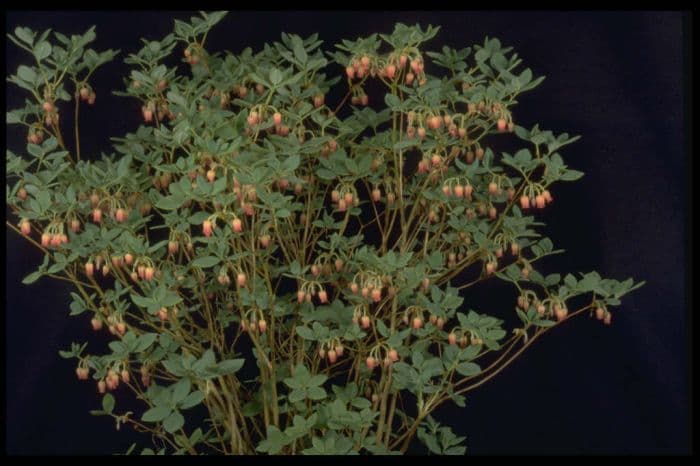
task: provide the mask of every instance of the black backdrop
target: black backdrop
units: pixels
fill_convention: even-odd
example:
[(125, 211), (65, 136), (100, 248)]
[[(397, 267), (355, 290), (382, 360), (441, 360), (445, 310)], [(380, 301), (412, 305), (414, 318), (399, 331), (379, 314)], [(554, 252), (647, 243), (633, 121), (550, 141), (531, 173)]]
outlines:
[[(445, 45), (460, 47), (482, 42), (484, 36), (497, 37), (506, 45), (512, 45), (535, 74), (548, 77), (540, 88), (523, 96), (513, 113), (520, 124), (583, 135), (581, 140), (563, 152), (566, 163), (587, 174), (578, 182), (554, 186), (555, 203), (545, 212), (546, 232), (566, 253), (547, 262), (548, 272), (598, 270), (604, 277), (645, 279), (648, 284), (625, 299), (610, 328), (584, 317), (557, 328), (498, 377), (468, 396), (466, 409), (444, 409), (436, 416), (456, 426), (455, 432), (467, 436), (468, 454), (689, 453), (690, 383), (686, 284), (688, 251), (689, 167), (684, 147), (688, 117), (684, 86), (689, 78), (684, 43), (688, 34), (689, 14), (678, 12), (329, 12), (233, 12), (208, 36), (208, 49), (239, 51), (249, 45), (258, 51), (263, 42), (278, 40), (281, 30), (305, 36), (317, 31), (328, 49), (341, 38), (353, 38), (373, 32), (390, 32), (395, 22), (442, 25), (441, 33), (428, 44), (434, 51)], [(57, 351), (90, 335), (88, 317), (68, 318), (68, 290), (63, 284), (44, 279), (28, 287), (19, 283), (41, 260), (40, 254), (8, 230), (6, 278), (6, 442), (10, 454), (104, 454), (126, 450), (133, 440), (149, 440), (125, 429), (116, 433), (112, 421), (87, 414), (100, 404), (94, 385), (75, 380), (73, 362), (58, 358)], [(140, 37), (156, 39), (172, 31), (172, 18), (188, 19), (188, 12), (7, 12), (7, 32), (20, 25), (75, 34), (97, 24), (97, 50), (111, 48), (134, 51)], [(99, 70), (92, 81), (98, 93), (96, 106), (82, 113), (81, 129), (91, 137), (81, 142), (85, 154), (109, 150), (108, 138), (137, 128), (139, 103), (109, 94), (110, 89), (123, 89), (121, 78), (126, 72), (122, 54), (117, 61)], [(11, 44), (7, 44), (7, 74), (30, 58)], [(24, 134), (8, 127), (8, 147), (21, 152)], [(16, 87), (7, 87), (8, 109), (19, 106), (25, 97)]]

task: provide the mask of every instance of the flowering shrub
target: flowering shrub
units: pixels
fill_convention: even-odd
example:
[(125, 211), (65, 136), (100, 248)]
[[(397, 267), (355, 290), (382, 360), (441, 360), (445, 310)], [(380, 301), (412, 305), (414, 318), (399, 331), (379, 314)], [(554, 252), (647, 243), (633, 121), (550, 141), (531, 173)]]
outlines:
[[(96, 68), (114, 59), (118, 52), (87, 49), (95, 37), (94, 28), (76, 37), (18, 27), (10, 39), (33, 56), (35, 64), (20, 66), (8, 80), (30, 93), (24, 107), (7, 112), (7, 123), (27, 126), (27, 146), (24, 155), (7, 151), (7, 203), (17, 220), (7, 225), (44, 252), (43, 264), (23, 281), (28, 284), (48, 275), (74, 284), (70, 315), (89, 314), (91, 329), (113, 335), (107, 349), (88, 354), (87, 343), (75, 343), (60, 356), (77, 359), (76, 377), (91, 381), (103, 396), (100, 414), (149, 434), (154, 444), (142, 453), (303, 454), (404, 453), (416, 438), (436, 454), (463, 454), (463, 440), (430, 415), (444, 402), (464, 406), (464, 394), (490, 380), (546, 332), (577, 315), (587, 313), (609, 325), (622, 296), (643, 284), (601, 278), (597, 273), (544, 275), (535, 268), (538, 260), (561, 251), (537, 231), (536, 215), (554, 201), (553, 184), (577, 180), (583, 174), (566, 166), (559, 152), (578, 137), (517, 125), (511, 112), (517, 96), (541, 84), (510, 49), (494, 38), (463, 50), (422, 51), (439, 29), (397, 24), (393, 32), (339, 43), (334, 52), (322, 52), (319, 38), (288, 35), (259, 52), (213, 53), (205, 48), (207, 34), (224, 13), (202, 14), (189, 22), (175, 21), (175, 31), (160, 41), (150, 41), (124, 61), (133, 68), (120, 95), (140, 101), (140, 128), (114, 141), (114, 153), (85, 160), (80, 150), (80, 106), (100, 104), (90, 79)], [(517, 300), (500, 315), (516, 314), (520, 324), (505, 330), (505, 320), (464, 303), (467, 290), (486, 280), (499, 280), (516, 289)], [(116, 401), (128, 389), (144, 409), (139, 413), (120, 409)], [(498, 138), (521, 143), (513, 154), (492, 148)], [(328, 102), (325, 95), (336, 85), (346, 93), (340, 102)], [(73, 124), (75, 147), (67, 147), (63, 132)], [(63, 115), (73, 105), (74, 122)]]

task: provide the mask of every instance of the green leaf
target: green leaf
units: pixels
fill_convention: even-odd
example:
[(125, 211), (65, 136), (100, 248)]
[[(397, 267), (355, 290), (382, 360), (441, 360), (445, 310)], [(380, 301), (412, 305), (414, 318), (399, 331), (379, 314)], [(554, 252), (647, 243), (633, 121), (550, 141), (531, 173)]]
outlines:
[(201, 403), (204, 399), (204, 394), (199, 390), (191, 393), (184, 399), (180, 402), (179, 407), (182, 409), (188, 409), (193, 407)]
[(348, 437), (340, 436), (334, 431), (328, 431), (323, 438), (315, 437), (312, 438), (312, 447), (301, 451), (305, 455), (339, 455), (356, 454), (358, 453), (352, 450), (353, 444)]
[(22, 281), (23, 284), (27, 285), (35, 282), (44, 274), (40, 271), (35, 271), (26, 276)]
[(150, 306), (153, 302), (152, 300), (133, 293), (130, 294), (132, 300), (137, 306), (146, 308)]
[(514, 157), (515, 161), (522, 165), (522, 164), (526, 164), (528, 162), (532, 159), (532, 155), (528, 149), (521, 149), (516, 153)]
[(219, 264), (220, 259), (214, 256), (206, 256), (195, 259), (192, 263), (192, 265), (197, 267), (206, 268)]
[(527, 316), (522, 310), (518, 309), (516, 309), (516, 312), (518, 316), (525, 325), (529, 324), (530, 322)]
[(34, 49), (34, 54), (37, 60), (40, 61), (48, 57), (51, 53), (52, 48), (50, 44), (46, 41), (41, 41), (43, 42), (38, 43)]
[(430, 267), (435, 270), (438, 270), (442, 268), (444, 262), (442, 254), (438, 251), (434, 251), (425, 259)]
[(203, 436), (203, 433), (201, 428), (196, 428), (190, 437), (189, 442), (190, 440), (190, 444), (195, 445), (200, 442)]
[(464, 361), (468, 361), (473, 359), (477, 356), (480, 351), (481, 347), (480, 345), (470, 345), (465, 348), (460, 350), (459, 350), (458, 354), (459, 360)]
[(110, 413), (113, 411), (115, 404), (115, 400), (113, 396), (111, 394), (107, 393), (108, 394), (105, 394), (102, 400), (102, 407), (105, 413)]
[(184, 108), (188, 107), (187, 101), (179, 92), (173, 91), (171, 91), (167, 93), (167, 97), (169, 101)]
[(548, 286), (553, 286), (559, 283), (561, 278), (560, 274), (550, 274), (545, 277), (545, 285)]
[(244, 364), (245, 360), (243, 359), (230, 359), (228, 360), (224, 360), (220, 362), (217, 366), (217, 372), (221, 375), (226, 375), (230, 374), (235, 373), (241, 369)]
[(275, 211), (275, 216), (279, 218), (287, 218), (291, 216), (291, 212), (287, 209), (286, 208), (282, 208)]
[(208, 218), (209, 218), (209, 212), (197, 212), (197, 213), (190, 216), (191, 217), (186, 220), (191, 223), (189, 224), (196, 225), (202, 225), (202, 222)]
[(288, 401), (292, 403), (293, 403), (304, 400), (306, 397), (306, 393), (304, 389), (294, 389), (288, 396)]
[(537, 320), (532, 323), (535, 325), (541, 327), (550, 327), (555, 325), (557, 323), (556, 322), (549, 320)]
[(49, 191), (47, 190), (42, 190), (37, 194), (36, 199), (40, 206), (43, 211), (47, 211), (51, 206), (51, 195)]
[(312, 387), (317, 386), (321, 386), (328, 378), (329, 377), (324, 374), (317, 374), (312, 377), (308, 380), (306, 385)]
[(171, 408), (166, 406), (160, 405), (155, 407), (148, 410), (143, 414), (141, 419), (146, 422), (158, 422), (163, 420), (171, 414), (172, 410)]
[(119, 341), (113, 341), (108, 344), (108, 346), (112, 351), (115, 355), (122, 355), (128, 352), (127, 348), (123, 342)]
[(444, 450), (443, 453), (445, 455), (453, 455), (460, 456), (464, 455), (466, 451), (466, 447), (462, 446), (460, 447), (451, 447)]
[(320, 400), (325, 398), (326, 394), (325, 390), (321, 387), (311, 387), (307, 388), (307, 393), (308, 397), (312, 400)]
[(466, 377), (472, 376), (477, 374), (481, 372), (481, 368), (478, 364), (470, 362), (461, 362), (456, 368), (457, 372)]
[(284, 171), (290, 172), (294, 170), (299, 166), (300, 162), (300, 158), (298, 154), (294, 154), (283, 161), (280, 168)]
[(285, 430), (285, 434), (289, 437), (290, 441), (306, 435), (313, 426), (318, 418), (318, 414), (314, 414), (309, 417), (308, 421), (301, 416), (295, 415), (293, 419), (294, 420), (294, 424)]
[(308, 57), (306, 50), (304, 48), (301, 40), (293, 40), (293, 49), (295, 58), (302, 64), (306, 64)]
[(388, 107), (393, 109), (397, 108), (401, 106), (401, 102), (399, 98), (395, 95), (388, 92), (385, 96), (385, 102)]
[(137, 352), (142, 352), (149, 348), (155, 341), (159, 334), (153, 333), (147, 333), (140, 336), (137, 343), (134, 348), (134, 352), (139, 353)]
[(379, 331), (380, 335), (384, 337), (388, 337), (389, 335), (389, 330), (381, 319), (376, 320), (377, 326), (377, 330)]
[(168, 307), (174, 306), (184, 300), (181, 297), (175, 293), (169, 290), (164, 298), (159, 300), (159, 304), (163, 306)]
[[(42, 156), (42, 150), (40, 146), (31, 143), (27, 145), (27, 150), (30, 154), (31, 155), (38, 158)], [(39, 208), (45, 210), (45, 208)], [(38, 204), (41, 206), (41, 203)], [(41, 194), (40, 192), (38, 195)]]
[(219, 194), (219, 193), (223, 192), (226, 188), (227, 181), (226, 177), (219, 177), (213, 184), (213, 186), (210, 194), (213, 195)]
[(440, 447), (436, 437), (434, 434), (428, 432), (425, 428), (422, 427), (418, 429), (418, 433), (417, 438), (422, 442), (428, 447), (429, 451), (435, 454), (442, 454), (442, 450)]
[(269, 76), (270, 82), (275, 86), (276, 86), (282, 82), (283, 77), (282, 73), (279, 69), (275, 68), (274, 68), (270, 70)]
[(272, 454), (278, 453), (287, 443), (287, 436), (276, 427), (273, 425), (267, 426), (267, 438), (259, 443), (260, 444), (256, 447), (256, 451)]
[(173, 386), (173, 397), (172, 399), (175, 404), (185, 399), (185, 397), (189, 394), (191, 386), (191, 382), (188, 378), (184, 378), (179, 381)]
[(34, 70), (30, 68), (25, 65), (19, 65), (17, 72), (17, 76), (21, 79), (29, 83), (34, 83), (36, 78), (36, 74)]
[(568, 169), (563, 173), (561, 174), (560, 179), (566, 181), (574, 181), (579, 179), (584, 176), (584, 173), (580, 171)]
[(302, 326), (297, 326), (296, 329), (296, 333), (304, 339), (307, 340), (313, 341), (316, 339), (312, 330), (306, 327)]
[(87, 310), (84, 303), (80, 300), (75, 300), (71, 302), (70, 307), (71, 311), (69, 315), (71, 316), (78, 315), (82, 313)]
[(184, 423), (184, 417), (177, 411), (175, 411), (167, 417), (163, 423), (163, 427), (167, 432), (171, 433), (175, 432), (183, 427)]
[(117, 174), (119, 177), (123, 177), (129, 174), (129, 167), (131, 163), (132, 159), (131, 154), (127, 154), (120, 159), (117, 168)]
[(17, 27), (14, 31), (15, 35), (22, 41), (26, 43), (31, 46), (34, 40), (35, 34), (32, 30), (26, 27)]
[(358, 398), (354, 398), (351, 402), (351, 405), (356, 408), (362, 410), (367, 409), (371, 407), (371, 402), (367, 399), (363, 397), (356, 397)]
[(450, 393), (450, 399), (459, 407), (464, 408), (466, 405), (465, 401), (466, 399), (463, 395), (459, 395), (452, 393)]
[(323, 168), (318, 168), (317, 171), (317, 175), (322, 179), (327, 181), (331, 181), (335, 179), (336, 177), (335, 173), (327, 169)]

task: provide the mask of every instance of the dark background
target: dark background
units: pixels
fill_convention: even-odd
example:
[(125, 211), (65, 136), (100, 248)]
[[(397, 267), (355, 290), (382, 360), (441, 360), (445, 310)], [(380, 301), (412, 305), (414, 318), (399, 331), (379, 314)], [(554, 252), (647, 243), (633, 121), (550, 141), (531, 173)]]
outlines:
[[(442, 25), (441, 33), (427, 45), (431, 50), (482, 43), (485, 34), (513, 47), (534, 74), (548, 77), (538, 89), (522, 96), (513, 113), (518, 124), (583, 135), (582, 139), (562, 152), (567, 165), (587, 173), (579, 182), (554, 185), (555, 201), (544, 215), (547, 233), (566, 253), (547, 262), (545, 272), (597, 270), (607, 278), (647, 280), (647, 285), (624, 298), (608, 328), (585, 316), (554, 330), (493, 381), (469, 395), (466, 409), (444, 408), (436, 415), (467, 437), (468, 454), (661, 454), (690, 452), (690, 362), (687, 275), (690, 168), (684, 145), (690, 116), (684, 89), (690, 78), (684, 43), (689, 39), (688, 12), (324, 12), (232, 12), (209, 35), (207, 49), (238, 52), (250, 44), (257, 52), (263, 43), (278, 40), (281, 31), (306, 35), (318, 32), (327, 50), (341, 38), (391, 31), (395, 22)], [(56, 352), (90, 335), (88, 317), (68, 318), (68, 287), (46, 279), (25, 287), (20, 281), (42, 261), (39, 253), (7, 228), (6, 375), (6, 451), (11, 454), (105, 454), (125, 451), (134, 439), (149, 440), (126, 429), (116, 433), (110, 420), (87, 414), (100, 405), (94, 384), (77, 381), (73, 361), (61, 360)], [(149, 12), (7, 12), (7, 32), (20, 25), (42, 30), (49, 27), (67, 34), (83, 33), (91, 24), (97, 25), (96, 49), (123, 49), (116, 61), (100, 69), (91, 81), (97, 92), (97, 105), (82, 112), (81, 130), (91, 137), (82, 141), (84, 154), (109, 151), (108, 140), (138, 126), (138, 102), (109, 94), (111, 89), (124, 89), (121, 78), (128, 71), (122, 57), (136, 49), (139, 38), (157, 39), (172, 31), (172, 18), (188, 19), (189, 13)], [(30, 63), (28, 55), (7, 42), (7, 74), (14, 73), (20, 63)], [(7, 129), (8, 147), (21, 153), (25, 135), (14, 128)], [(19, 88), (7, 86), (8, 109), (18, 107), (25, 97)], [(491, 303), (481, 302), (473, 307), (488, 313)]]

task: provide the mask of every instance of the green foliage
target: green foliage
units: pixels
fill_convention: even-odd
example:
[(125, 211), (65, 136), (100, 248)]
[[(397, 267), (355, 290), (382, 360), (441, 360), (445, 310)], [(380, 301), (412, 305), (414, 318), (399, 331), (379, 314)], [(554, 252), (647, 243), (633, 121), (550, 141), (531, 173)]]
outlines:
[[(60, 357), (77, 359), (79, 379), (89, 372), (101, 392), (127, 386), (144, 408), (138, 413), (117, 413), (119, 391), (102, 396), (102, 409), (91, 412), (150, 433), (154, 448), (138, 448), (141, 454), (249, 453), (286, 454), (403, 454), (415, 434), (433, 454), (465, 454), (464, 440), (429, 416), (443, 402), (465, 407), (465, 394), (512, 360), (506, 357), (573, 315), (593, 310), (607, 323), (620, 298), (644, 284), (603, 278), (597, 274), (545, 273), (535, 268), (539, 259), (562, 252), (542, 233), (536, 215), (548, 202), (555, 182), (578, 180), (583, 174), (565, 164), (559, 151), (579, 137), (514, 124), (513, 107), (518, 96), (543, 82), (495, 37), (467, 48), (423, 51), (440, 28), (397, 24), (393, 32), (343, 41), (330, 52), (319, 38), (283, 33), (277, 42), (237, 53), (207, 51), (204, 39), (225, 13), (201, 13), (188, 22), (176, 20), (173, 32), (160, 40), (144, 40), (141, 48), (123, 59), (130, 69), (117, 95), (140, 103), (143, 122), (134, 132), (113, 139), (113, 153), (83, 155), (63, 138), (71, 126), (60, 113), (68, 106), (94, 102), (91, 75), (118, 53), (87, 48), (96, 38), (94, 28), (72, 37), (20, 27), (7, 37), (32, 57), (7, 79), (28, 93), (25, 105), (7, 112), (6, 123), (27, 127), (27, 150), (6, 153), (6, 203), (44, 254), (43, 263), (22, 281), (28, 285), (47, 275), (74, 283), (69, 315), (89, 314), (93, 328), (110, 332), (111, 340), (104, 349), (74, 342)], [(516, 309), (478, 309), (468, 288), (495, 278), (521, 295)], [(525, 145), (511, 154), (491, 147), (496, 138), (518, 139)], [(336, 86), (349, 94), (343, 102), (325, 102), (325, 95)], [(506, 329), (507, 313), (520, 318), (515, 328)], [(385, 87), (368, 97), (370, 80)]]
[(455, 435), (450, 427), (442, 426), (430, 416), (429, 416), (422, 426), (418, 428), (417, 438), (426, 445), (431, 453), (442, 455), (465, 455), (466, 447), (460, 445), (467, 437), (459, 437)]

